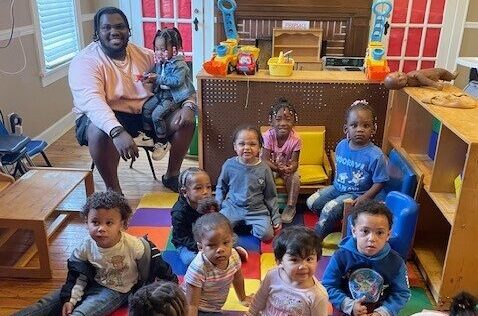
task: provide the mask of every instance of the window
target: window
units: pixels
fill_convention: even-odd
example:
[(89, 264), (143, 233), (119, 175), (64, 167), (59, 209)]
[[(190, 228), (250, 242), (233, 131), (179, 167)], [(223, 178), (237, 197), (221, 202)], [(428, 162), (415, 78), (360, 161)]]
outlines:
[(36, 0), (37, 36), (41, 65), (43, 87), (63, 77), (67, 74), (67, 68), (69, 61), (80, 51), (80, 25), (77, 12), (81, 11), (77, 8), (75, 0)]

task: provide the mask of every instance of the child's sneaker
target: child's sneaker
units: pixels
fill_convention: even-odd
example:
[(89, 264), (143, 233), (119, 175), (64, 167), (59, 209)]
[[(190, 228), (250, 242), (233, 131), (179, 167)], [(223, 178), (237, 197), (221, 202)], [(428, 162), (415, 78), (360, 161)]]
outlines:
[(307, 198), (306, 203), (306, 204), (310, 211), (311, 210), (312, 210), (313, 203), (320, 197), (319, 191), (317, 191), (312, 194), (312, 195)]
[(170, 149), (171, 145), (169, 142), (163, 143), (165, 144), (161, 143), (158, 142), (154, 144), (154, 149), (152, 155), (152, 159), (157, 161), (162, 159)]
[(287, 205), (285, 209), (283, 211), (281, 215), (282, 224), (283, 223), (291, 223), (296, 213), (296, 208), (293, 206), (291, 206)]
[(246, 249), (240, 246), (238, 246), (234, 248), (238, 253), (241, 260), (241, 262), (247, 262), (248, 258), (248, 253)]
[(154, 146), (154, 142), (152, 138), (147, 136), (144, 132), (139, 132), (139, 135), (133, 139), (136, 145), (139, 146), (148, 147), (152, 147)]

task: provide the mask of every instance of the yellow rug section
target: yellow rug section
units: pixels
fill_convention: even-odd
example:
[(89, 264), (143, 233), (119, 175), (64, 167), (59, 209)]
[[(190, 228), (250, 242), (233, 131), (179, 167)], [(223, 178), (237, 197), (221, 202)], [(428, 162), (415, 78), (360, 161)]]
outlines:
[(322, 255), (325, 256), (332, 256), (335, 251), (338, 247), (338, 245), (340, 242), (342, 238), (342, 236), (341, 232), (335, 232), (326, 236), (323, 241), (323, 247), (322, 251), (323, 251)]
[[(238, 298), (235, 292), (234, 288), (231, 283), (231, 285), (228, 296), (225, 303), (223, 307), (223, 310), (228, 311), (246, 311), (249, 309), (240, 303)], [(246, 295), (250, 295), (255, 294), (258, 290), (260, 286), (260, 281), (255, 279), (245, 279), (245, 289)]]
[(263, 280), (264, 279), (268, 271), (277, 265), (276, 262), (275, 257), (273, 253), (262, 253), (260, 257), (260, 262), (261, 280)]
[(143, 196), (139, 204), (138, 203), (138, 208), (172, 208), (178, 198), (178, 193), (170, 192), (155, 192), (151, 193), (148, 193)]

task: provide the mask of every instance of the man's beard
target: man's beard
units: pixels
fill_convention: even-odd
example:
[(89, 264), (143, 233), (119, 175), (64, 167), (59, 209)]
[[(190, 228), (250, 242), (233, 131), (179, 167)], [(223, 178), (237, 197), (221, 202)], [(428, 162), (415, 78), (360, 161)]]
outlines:
[(108, 42), (102, 41), (104, 40), (100, 38), (99, 40), (102, 48), (106, 55), (111, 58), (115, 59), (124, 57), (126, 52), (126, 48), (128, 43), (128, 39), (126, 39), (124, 44), (122, 46), (118, 47), (111, 47)]

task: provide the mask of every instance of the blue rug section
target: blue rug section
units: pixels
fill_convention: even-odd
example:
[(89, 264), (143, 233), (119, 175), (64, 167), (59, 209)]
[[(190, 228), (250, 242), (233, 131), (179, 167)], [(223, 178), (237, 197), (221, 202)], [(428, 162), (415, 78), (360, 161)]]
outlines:
[(237, 245), (240, 246), (244, 247), (247, 251), (254, 252), (260, 252), (260, 240), (254, 236), (250, 235), (238, 235), (238, 240)]
[(170, 264), (173, 270), (173, 272), (179, 276), (184, 276), (187, 270), (187, 266), (183, 264), (183, 263), (180, 258), (179, 253), (178, 251), (174, 250), (166, 250), (162, 252), (162, 256), (165, 261)]

